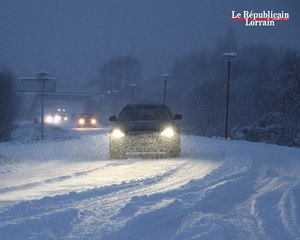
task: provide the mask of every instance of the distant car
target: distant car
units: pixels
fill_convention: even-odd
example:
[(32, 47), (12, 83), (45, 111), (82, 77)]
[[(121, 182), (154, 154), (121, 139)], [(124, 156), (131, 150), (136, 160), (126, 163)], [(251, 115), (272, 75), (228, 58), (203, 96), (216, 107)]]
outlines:
[(180, 114), (173, 115), (168, 107), (164, 104), (127, 104), (120, 113), (118, 117), (112, 115), (109, 120), (115, 123), (114, 124), (109, 134), (109, 150), (111, 158), (116, 159), (124, 158), (127, 153), (148, 154), (163, 154), (172, 157), (179, 157), (181, 150), (181, 143), (180, 130), (176, 120), (183, 119)]
[(56, 115), (61, 121), (67, 121), (68, 119), (66, 112), (66, 109), (64, 108), (58, 108)]
[(91, 127), (95, 128), (97, 124), (97, 120), (96, 117), (92, 114), (88, 113), (85, 113), (81, 114), (79, 118), (77, 120), (77, 124), (78, 128), (85, 127)]
[(58, 109), (55, 113), (51, 114), (48, 114), (45, 118), (45, 122), (48, 123), (53, 124), (57, 124), (67, 121), (68, 119), (66, 112), (66, 109), (64, 108), (58, 108)]

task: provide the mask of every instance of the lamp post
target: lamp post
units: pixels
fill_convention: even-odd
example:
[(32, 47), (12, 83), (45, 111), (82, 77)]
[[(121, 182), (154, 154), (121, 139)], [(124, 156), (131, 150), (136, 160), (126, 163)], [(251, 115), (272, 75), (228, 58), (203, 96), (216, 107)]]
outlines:
[(45, 87), (45, 83), (46, 77), (49, 73), (50, 72), (42, 71), (37, 73), (37, 80), (38, 78), (41, 82), (41, 139), (44, 140), (44, 99)]
[(113, 105), (114, 115), (116, 115), (116, 101), (118, 90), (114, 90), (112, 91), (113, 93)]
[(229, 106), (229, 102), (230, 84), (230, 76), (231, 58), (238, 56), (237, 55), (237, 53), (233, 52), (222, 53), (223, 56), (227, 57), (228, 61), (228, 71), (227, 84), (226, 99), (226, 103), (225, 120), (225, 132), (224, 134), (226, 140), (228, 136), (228, 124)]
[(131, 98), (133, 104), (134, 102), (134, 96), (136, 84), (133, 83), (129, 85), (132, 87)]
[(99, 118), (102, 117), (103, 113), (102, 114), (103, 110), (103, 101), (104, 95), (100, 94), (99, 97), (100, 104), (98, 105), (100, 105), (99, 114)]
[(164, 74), (161, 75), (164, 80), (164, 104), (166, 104), (166, 100), (167, 90), (167, 80), (170, 75), (171, 74), (166, 74), (168, 73)]

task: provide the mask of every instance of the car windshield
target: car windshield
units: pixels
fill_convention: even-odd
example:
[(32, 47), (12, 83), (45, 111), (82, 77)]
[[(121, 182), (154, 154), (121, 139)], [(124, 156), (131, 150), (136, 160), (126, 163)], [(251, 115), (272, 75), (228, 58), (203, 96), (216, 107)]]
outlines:
[(81, 117), (86, 118), (93, 118), (94, 117), (93, 114), (81, 114)]
[(161, 107), (136, 107), (132, 108), (126, 108), (120, 113), (119, 118), (120, 121), (134, 121), (153, 120), (170, 120), (170, 114), (168, 110), (168, 109)]

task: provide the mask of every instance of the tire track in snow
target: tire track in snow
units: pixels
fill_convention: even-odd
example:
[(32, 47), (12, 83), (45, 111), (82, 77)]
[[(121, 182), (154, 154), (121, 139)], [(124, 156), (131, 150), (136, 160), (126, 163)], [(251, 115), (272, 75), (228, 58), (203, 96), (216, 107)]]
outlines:
[[(50, 221), (55, 221), (56, 218), (62, 217), (66, 220), (62, 222), (63, 226), (53, 225), (47, 230), (50, 235), (54, 235), (59, 238), (63, 237), (67, 229), (71, 231), (78, 218), (83, 217), (87, 212), (82, 212), (82, 207), (87, 208), (96, 207), (97, 208), (105, 206), (109, 210), (110, 205), (117, 203), (121, 199), (115, 195), (122, 195), (142, 186), (154, 184), (167, 177), (177, 170), (173, 169), (159, 176), (147, 179), (146, 184), (144, 179), (116, 185), (109, 186), (97, 189), (93, 189), (83, 192), (78, 193), (74, 192), (68, 194), (51, 197), (46, 197), (42, 199), (22, 202), (0, 213), (0, 235), (5, 238), (1, 239), (20, 239), (29, 234), (27, 232), (33, 232), (38, 235), (41, 234), (43, 239), (45, 237), (42, 232)], [(95, 209), (93, 208), (89, 214), (95, 213)], [(97, 218), (101, 217), (98, 211), (96, 217)]]
[[(107, 186), (99, 189), (92, 189), (78, 193), (74, 192), (58, 196), (42, 198), (44, 199), (23, 202), (5, 211), (1, 212), (0, 216), (1, 222), (0, 233), (5, 231), (9, 228), (16, 229), (24, 233), (30, 231), (37, 232), (40, 230), (33, 227), (33, 225), (41, 226), (53, 216), (66, 215), (74, 217), (68, 220), (72, 226), (66, 226), (66, 229), (74, 229), (70, 233), (71, 238), (78, 236), (91, 236), (96, 232), (102, 232), (109, 229), (114, 228), (115, 223), (112, 219), (132, 197), (167, 191), (178, 187), (193, 178), (201, 177), (196, 171), (204, 166), (194, 161), (180, 160), (181, 164), (177, 164), (177, 166), (169, 169), (162, 174), (144, 179), (134, 180), (128, 183), (122, 183), (118, 185)], [(58, 236), (65, 234), (61, 229), (49, 227), (51, 232)], [(85, 224), (89, 224), (89, 229), (86, 229)], [(213, 163), (211, 168), (215, 167), (217, 163)]]
[(252, 214), (256, 222), (259, 232), (264, 235), (265, 239), (275, 239), (282, 240), (280, 239), (291, 240), (300, 239), (299, 214), (299, 203), (297, 203), (295, 199), (299, 199), (300, 193), (300, 185), (298, 180), (295, 184), (295, 178), (291, 177), (281, 176), (277, 174), (276, 170), (271, 167), (265, 169), (263, 173), (266, 180), (257, 187), (257, 194), (253, 195), (252, 210)]
[[(234, 170), (230, 167), (237, 164), (226, 162), (200, 181), (196, 180), (186, 186), (164, 194), (156, 194), (148, 196), (136, 197), (121, 209), (119, 218), (128, 220), (118, 231), (111, 231), (111, 235), (103, 237), (106, 239), (129, 239), (136, 238), (151, 239), (156, 235), (154, 229), (163, 228), (166, 233), (162, 234), (166, 239), (188, 239), (192, 236), (197, 236), (197, 239), (224, 239), (224, 232), (227, 239), (299, 239), (299, 207), (294, 199), (299, 199), (300, 190), (299, 182), (295, 184), (294, 178), (278, 176), (270, 171), (268, 167), (263, 168), (254, 162), (245, 161), (243, 167)], [(160, 221), (157, 216), (161, 216), (165, 220)]]
[(282, 222), (286, 230), (290, 235), (293, 239), (295, 239), (299, 240), (300, 238), (300, 203), (296, 200), (300, 198), (300, 183), (298, 182), (289, 190), (285, 191), (279, 204), (281, 212), (281, 214)]
[(75, 177), (81, 177), (81, 176), (89, 174), (93, 172), (98, 171), (112, 165), (111, 163), (98, 167), (80, 171), (77, 171), (71, 174), (67, 175), (56, 176), (56, 177), (46, 179), (42, 181), (29, 182), (29, 183), (14, 186), (4, 187), (0, 188), (0, 194), (2, 193), (6, 193), (19, 190), (24, 190), (35, 187), (40, 186), (46, 184), (53, 184), (64, 181), (68, 179), (71, 179)]
[[(108, 191), (106, 194), (96, 189), (78, 193), (72, 193), (65, 195), (49, 198), (35, 202), (33, 208), (37, 205), (38, 206), (45, 201), (46, 206), (49, 206), (52, 198), (54, 203), (58, 204), (57, 208), (47, 210), (36, 215), (36, 218), (40, 218), (42, 222), (44, 216), (68, 209), (77, 209), (78, 211), (77, 217), (73, 219), (72, 224), (73, 231), (67, 235), (72, 239), (76, 238), (81, 239), (77, 236), (90, 236), (96, 232), (103, 232), (114, 229), (122, 224), (117, 220), (112, 217), (117, 215), (127, 202), (128, 203), (134, 196), (143, 196), (174, 189), (184, 184), (191, 179), (201, 177), (198, 170), (209, 172), (212, 168), (216, 167), (217, 163), (211, 163), (210, 167), (205, 169), (204, 166), (209, 165), (207, 163), (185, 160), (174, 168), (172, 168), (162, 174), (153, 176), (153, 177), (130, 182), (128, 184), (124, 183), (119, 185), (108, 186), (104, 188)], [(123, 189), (121, 186), (127, 186)], [(58, 201), (63, 198), (62, 202)], [(26, 221), (26, 217), (22, 220)]]
[[(175, 188), (166, 192), (158, 193), (152, 193), (152, 195), (137, 195), (128, 203), (122, 208), (117, 216), (123, 225), (120, 229), (111, 229), (112, 235), (103, 237), (103, 239), (131, 239), (134, 237), (137, 239), (155, 239), (155, 229), (163, 229), (163, 236), (167, 239), (186, 239), (186, 235), (182, 233), (175, 233), (178, 229), (193, 217), (201, 216), (198, 227), (201, 226), (198, 234), (210, 234), (208, 229), (213, 232), (219, 232), (213, 239), (218, 239), (222, 238), (222, 230), (214, 223), (218, 221), (223, 228), (232, 228), (237, 227), (223, 220), (223, 215), (234, 211), (237, 206), (241, 204), (249, 198), (252, 192), (247, 189), (242, 189), (237, 195), (236, 188), (244, 188), (244, 182), (248, 182), (249, 188), (251, 189), (255, 181), (257, 175), (256, 170), (249, 166), (233, 171), (232, 166), (224, 163), (200, 180), (195, 179), (185, 186)], [(202, 239), (210, 239), (208, 235)], [(236, 229), (233, 234), (238, 234)], [(240, 216), (237, 212), (235, 217)], [(183, 233), (185, 228), (182, 226)], [(159, 216), (163, 217), (160, 220)]]
[[(101, 198), (96, 201), (88, 202), (89, 206), (85, 206), (82, 212), (81, 218), (75, 226), (74, 224), (74, 231), (69, 235), (70, 239), (80, 239), (77, 235), (88, 237), (93, 237), (96, 231), (98, 236), (103, 235), (109, 231), (113, 231), (125, 222), (126, 218), (122, 220), (115, 218), (121, 209), (134, 198), (138, 196), (144, 196), (162, 193), (178, 188), (192, 179), (196, 179), (202, 177), (200, 174), (199, 167), (203, 168), (208, 163), (204, 163), (193, 161), (192, 162), (187, 161), (186, 163), (170, 172), (163, 177), (152, 182), (147, 179), (139, 186), (121, 191), (116, 194), (111, 194), (105, 198)], [(203, 175), (205, 170), (207, 173), (218, 165), (217, 163), (211, 163), (210, 168), (203, 169)], [(86, 224), (89, 223), (89, 228), (86, 230)], [(197, 171), (190, 171), (193, 169)], [(198, 164), (198, 168), (194, 168), (197, 166)], [(194, 174), (190, 173), (194, 172)]]

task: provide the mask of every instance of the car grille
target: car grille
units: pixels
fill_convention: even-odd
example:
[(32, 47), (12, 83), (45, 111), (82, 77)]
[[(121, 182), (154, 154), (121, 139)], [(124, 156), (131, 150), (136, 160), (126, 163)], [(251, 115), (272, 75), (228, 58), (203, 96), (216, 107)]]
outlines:
[(128, 136), (128, 145), (135, 146), (154, 146), (159, 144), (159, 134), (151, 133), (146, 133), (140, 134), (130, 133)]

